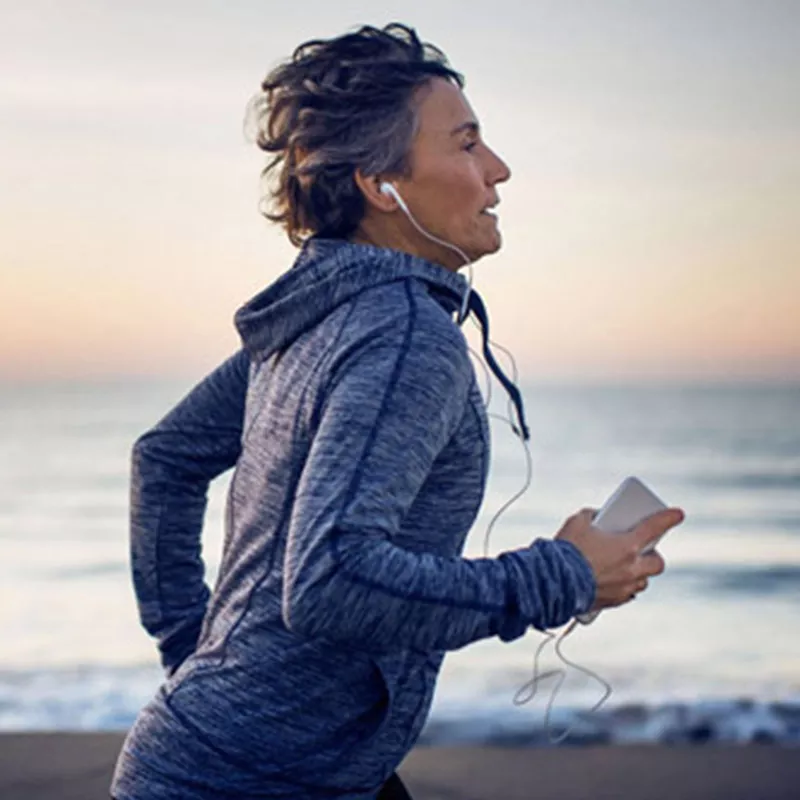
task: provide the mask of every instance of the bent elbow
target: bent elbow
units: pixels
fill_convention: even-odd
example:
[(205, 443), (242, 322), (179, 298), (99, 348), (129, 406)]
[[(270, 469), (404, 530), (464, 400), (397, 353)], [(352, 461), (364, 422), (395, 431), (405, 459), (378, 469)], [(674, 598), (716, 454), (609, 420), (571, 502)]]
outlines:
[(133, 469), (137, 470), (140, 466), (148, 461), (152, 458), (152, 450), (151, 446), (152, 432), (153, 431), (149, 430), (137, 438), (132, 447), (130, 453), (130, 461)]

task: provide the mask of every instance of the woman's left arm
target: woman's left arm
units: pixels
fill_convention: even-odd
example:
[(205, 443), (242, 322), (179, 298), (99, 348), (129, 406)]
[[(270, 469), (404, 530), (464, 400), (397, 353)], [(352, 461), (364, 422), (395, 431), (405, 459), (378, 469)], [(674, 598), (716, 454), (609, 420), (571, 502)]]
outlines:
[[(416, 497), (466, 413), (473, 373), (463, 342), (454, 335), (444, 338), (414, 327), (413, 305), (403, 341), (398, 341), (392, 319), (385, 342), (372, 331), (364, 334), (364, 347), (349, 347), (333, 373), (320, 408), (318, 423), (294, 494), (284, 558), (283, 621), (289, 630), (304, 637), (323, 637), (339, 644), (375, 652), (453, 650), (494, 635), (508, 642), (523, 635), (530, 626), (543, 630), (559, 626), (593, 605), (595, 586), (590, 566), (576, 548), (565, 541), (541, 540), (493, 558), (471, 559), (405, 548), (396, 537)], [(449, 526), (446, 510), (431, 503), (425, 516), (426, 528), (417, 534), (435, 542)], [(457, 499), (464, 489), (458, 478), (458, 462), (451, 462), (436, 490)], [(270, 447), (266, 439), (252, 446)]]
[(204, 379), (153, 428), (138, 439), (132, 453), (130, 524), (131, 563), (140, 619), (147, 632), (157, 640), (163, 666), (170, 675), (196, 647), (210, 592), (204, 581), (204, 566), (201, 554), (201, 537), (209, 484), (213, 479), (234, 466), (239, 457), (249, 368), (249, 355), (241, 350)]

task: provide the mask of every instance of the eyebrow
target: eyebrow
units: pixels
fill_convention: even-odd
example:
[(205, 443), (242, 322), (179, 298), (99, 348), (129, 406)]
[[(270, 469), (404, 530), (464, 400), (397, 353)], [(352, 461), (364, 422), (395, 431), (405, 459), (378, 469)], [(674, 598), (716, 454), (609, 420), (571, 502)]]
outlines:
[(451, 131), (451, 136), (457, 135), (464, 131), (469, 131), (475, 135), (479, 134), (480, 130), (480, 126), (476, 121), (470, 120), (459, 125)]

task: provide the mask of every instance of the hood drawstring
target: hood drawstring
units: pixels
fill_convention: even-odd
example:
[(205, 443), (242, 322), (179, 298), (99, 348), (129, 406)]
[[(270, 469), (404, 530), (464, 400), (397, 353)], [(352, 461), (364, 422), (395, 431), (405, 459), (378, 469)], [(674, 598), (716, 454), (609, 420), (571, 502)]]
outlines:
[(527, 441), (531, 438), (525, 419), (522, 397), (518, 388), (506, 375), (497, 362), (490, 348), (489, 339), (489, 321), (486, 308), (481, 298), (475, 290), (470, 289), (465, 318), (473, 311), (480, 327), (482, 336), (482, 349), (484, 357), (490, 369), (509, 395), (515, 408), (518, 426), (511, 424), (514, 431), (523, 441)]

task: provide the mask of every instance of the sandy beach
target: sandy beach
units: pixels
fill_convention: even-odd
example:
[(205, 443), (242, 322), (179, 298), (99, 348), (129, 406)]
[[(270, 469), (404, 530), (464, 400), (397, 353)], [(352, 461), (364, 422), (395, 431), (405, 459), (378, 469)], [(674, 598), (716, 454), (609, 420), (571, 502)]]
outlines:
[[(535, 800), (542, 798), (565, 800), (612, 800), (797, 800), (800, 796), (800, 749), (770, 745), (742, 746), (644, 746), (578, 747), (551, 749), (471, 747), (420, 747), (412, 752), (400, 770), (416, 800)], [(108, 800), (108, 787), (115, 760), (122, 741), (123, 733), (0, 733), (0, 799), (5, 800)]]

